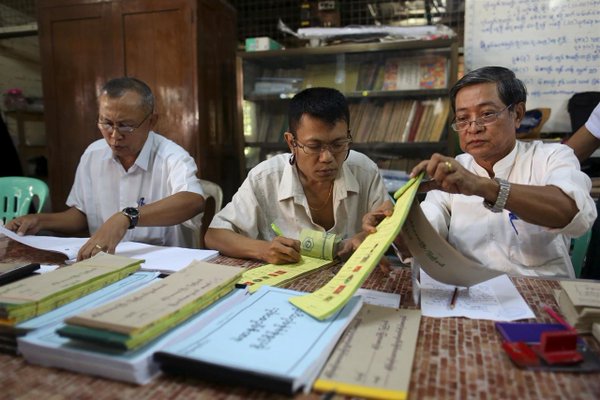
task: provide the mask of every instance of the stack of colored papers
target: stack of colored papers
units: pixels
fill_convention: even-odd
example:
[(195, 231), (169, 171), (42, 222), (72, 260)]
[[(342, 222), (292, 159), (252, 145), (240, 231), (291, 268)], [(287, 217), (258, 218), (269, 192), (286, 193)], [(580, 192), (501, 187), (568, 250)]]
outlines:
[(19, 322), (41, 315), (62, 305), (73, 301), (91, 292), (98, 290), (135, 272), (144, 261), (100, 253), (94, 257), (41, 275), (34, 276), (0, 287), (0, 326), (12, 327)]
[(63, 336), (119, 350), (127, 350), (134, 349), (147, 343), (177, 325), (188, 319), (198, 312), (230, 292), (243, 272), (243, 268), (212, 264), (199, 261), (195, 261), (187, 267), (160, 281), (155, 282), (143, 289), (117, 300), (66, 319), (66, 326), (59, 329), (58, 333)]
[(362, 304), (361, 296), (354, 296), (348, 303), (329, 318), (321, 321), (313, 318), (289, 303), (288, 298), (302, 293), (295, 291), (264, 286), (260, 290), (185, 340), (154, 355), (164, 371), (223, 382), (228, 384), (237, 383), (287, 394), (291, 394), (302, 388), (309, 390), (330, 353), (343, 332), (359, 310)]
[(226, 312), (233, 306), (246, 298), (243, 290), (234, 290), (231, 294), (224, 297), (177, 327), (145, 345), (130, 351), (107, 351), (106, 348), (78, 341), (73, 341), (58, 335), (54, 330), (65, 326), (60, 323), (34, 331), (18, 339), (19, 350), (28, 362), (48, 367), (55, 367), (73, 371), (136, 384), (145, 384), (161, 372), (158, 363), (153, 360), (154, 353), (167, 346), (173, 345), (194, 334), (213, 319)]

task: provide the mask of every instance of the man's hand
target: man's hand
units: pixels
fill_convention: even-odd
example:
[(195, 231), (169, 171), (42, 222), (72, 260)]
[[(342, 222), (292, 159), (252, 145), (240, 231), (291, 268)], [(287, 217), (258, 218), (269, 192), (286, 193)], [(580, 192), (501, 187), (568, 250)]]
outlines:
[(114, 254), (116, 247), (126, 233), (129, 226), (129, 219), (120, 212), (118, 212), (109, 218), (83, 246), (81, 247), (77, 256), (77, 261), (80, 261), (89, 258), (102, 251), (107, 253)]
[(260, 258), (266, 262), (272, 264), (286, 264), (295, 263), (300, 261), (300, 241), (288, 238), (277, 236), (270, 242), (265, 242), (265, 248), (262, 254), (264, 255)]
[(429, 160), (425, 160), (416, 165), (411, 172), (410, 177), (417, 176), (420, 172), (424, 171), (432, 180), (424, 181), (420, 184), (419, 192), (427, 192), (431, 190), (441, 190), (449, 193), (469, 195), (481, 195), (482, 190), (481, 188), (485, 181), (489, 181), (489, 179), (478, 176), (468, 171), (458, 162), (454, 158), (435, 153)]
[(339, 257), (341, 260), (346, 261), (356, 250), (364, 240), (368, 234), (367, 232), (361, 232), (350, 238), (343, 240), (339, 245), (335, 256)]
[(19, 236), (28, 235), (33, 235), (39, 232), (42, 228), (39, 214), (31, 214), (19, 217), (18, 217), (8, 222), (5, 226), (6, 229), (16, 232)]

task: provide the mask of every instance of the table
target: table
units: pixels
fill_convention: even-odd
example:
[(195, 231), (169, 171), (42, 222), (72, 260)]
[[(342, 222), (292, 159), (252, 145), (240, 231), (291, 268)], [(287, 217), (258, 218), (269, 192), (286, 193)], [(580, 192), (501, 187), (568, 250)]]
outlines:
[[(478, 398), (487, 399), (596, 399), (600, 398), (600, 373), (578, 374), (526, 371), (516, 368), (502, 351), (500, 339), (492, 321), (474, 320), (463, 318), (434, 318), (422, 317), (409, 392), (410, 399)], [(0, 398), (21, 399), (179, 399), (245, 399), (286, 398), (266, 392), (237, 387), (234, 382), (227, 386), (214, 384), (200, 380), (169, 376), (161, 376), (145, 386), (138, 386), (55, 369), (29, 365), (20, 357), (0, 354)], [(537, 321), (554, 322), (541, 308), (545, 304), (558, 309), (552, 292), (559, 287), (558, 280), (518, 277), (512, 279), (518, 289), (538, 317)], [(398, 268), (390, 278), (376, 269), (365, 282), (363, 288), (401, 294), (401, 307), (414, 308), (409, 268)], [(0, 235), (0, 262), (31, 261), (50, 263), (62, 263), (66, 257), (29, 248)], [(295, 290), (312, 291), (325, 284), (339, 269), (339, 264), (293, 282), (288, 287)], [(231, 265), (259, 265), (257, 263), (220, 256), (214, 262)], [(588, 345), (598, 352), (600, 345), (590, 336), (585, 336)], [(322, 395), (313, 393), (308, 395), (298, 394), (295, 399), (319, 399)]]

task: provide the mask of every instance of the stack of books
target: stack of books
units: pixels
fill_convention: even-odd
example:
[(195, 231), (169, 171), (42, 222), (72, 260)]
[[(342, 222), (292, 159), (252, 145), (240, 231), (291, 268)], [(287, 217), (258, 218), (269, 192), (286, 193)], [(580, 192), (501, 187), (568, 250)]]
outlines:
[(124, 351), (140, 347), (188, 319), (231, 291), (244, 270), (240, 268), (194, 261), (188, 267), (127, 296), (65, 319), (66, 325), (56, 331), (62, 336), (90, 343), (94, 343), (106, 348)]
[(574, 281), (560, 281), (561, 289), (557, 300), (562, 313), (565, 317), (568, 323), (576, 328), (581, 333), (591, 333), (593, 324), (600, 323), (600, 282)]

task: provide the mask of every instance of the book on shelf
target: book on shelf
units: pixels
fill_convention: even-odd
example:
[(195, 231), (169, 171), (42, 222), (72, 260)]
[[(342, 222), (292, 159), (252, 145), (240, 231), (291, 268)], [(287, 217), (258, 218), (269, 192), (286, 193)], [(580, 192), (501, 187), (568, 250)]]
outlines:
[(260, 290), (185, 340), (156, 353), (155, 358), (165, 372), (212, 380), (228, 384), (232, 382), (290, 395), (303, 388), (309, 390), (336, 343), (362, 305), (362, 297), (355, 296), (339, 310), (327, 319), (317, 320), (289, 303), (288, 298), (304, 293), (285, 289), (263, 286)]
[(35, 331), (18, 339), (19, 351), (28, 362), (47, 367), (53, 367), (136, 384), (145, 384), (161, 373), (158, 363), (153, 359), (154, 353), (164, 348), (175, 344), (194, 334), (213, 319), (228, 311), (231, 307), (243, 300), (247, 295), (241, 290), (234, 290), (228, 295), (217, 301), (185, 322), (143, 346), (133, 350), (125, 351), (109, 351), (105, 348), (84, 342), (71, 340), (57, 335), (56, 331), (65, 325), (61, 322)]
[(360, 64), (358, 71), (358, 78), (356, 86), (356, 91), (374, 90), (375, 84), (380, 66), (378, 62), (374, 61), (368, 61)]
[(198, 261), (193, 261), (189, 266), (141, 290), (99, 307), (80, 313), (65, 320), (66, 325), (57, 331), (62, 336), (99, 345), (108, 349), (129, 350), (143, 345), (194, 315), (231, 291), (243, 272), (242, 268), (221, 265)]
[(600, 323), (600, 282), (586, 281), (560, 281), (561, 290), (558, 295), (558, 304), (567, 322), (577, 329), (581, 333), (591, 333), (593, 323)]
[(22, 321), (32, 318), (50, 311), (119, 280), (138, 270), (143, 260), (127, 258), (99, 252), (96, 256), (47, 273), (26, 278), (0, 287), (0, 326), (11, 327)]
[(408, 90), (431, 89), (442, 89), (447, 87), (447, 62), (444, 56), (427, 56), (418, 58), (407, 58), (393, 57), (386, 60), (384, 68), (383, 90)]

